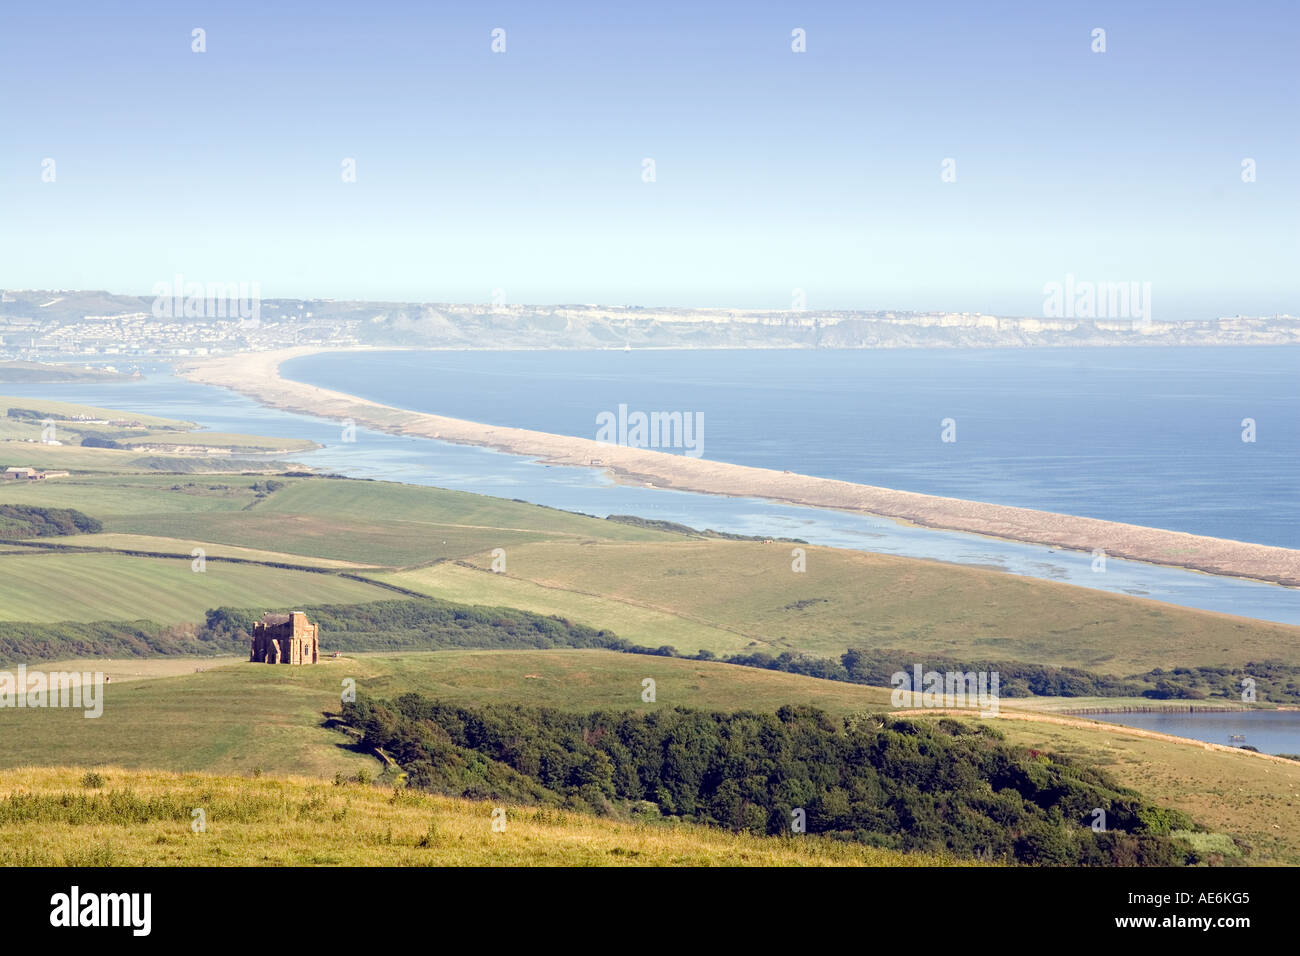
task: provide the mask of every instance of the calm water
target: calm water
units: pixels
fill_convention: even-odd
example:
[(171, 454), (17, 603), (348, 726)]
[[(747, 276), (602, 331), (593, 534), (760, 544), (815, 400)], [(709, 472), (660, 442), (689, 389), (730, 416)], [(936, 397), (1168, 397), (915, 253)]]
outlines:
[[(1152, 349), (1042, 349), (1038, 350), (436, 352), (330, 353), (296, 359), (282, 369), (287, 376), (404, 408), (594, 439), (597, 415), (626, 403), (629, 410), (702, 412), (705, 424), (703, 457), (920, 492), (1027, 507), (1288, 547), (1300, 547), (1300, 391), (1300, 350), (1288, 348)], [(955, 421), (956, 442), (941, 442), (941, 420)], [(1242, 420), (1256, 421), (1256, 442), (1242, 442)]]
[(315, 452), (292, 455), (293, 460), (342, 474), (471, 491), (597, 515), (631, 514), (745, 534), (802, 538), (817, 544), (989, 567), (1000, 571), (1266, 620), (1300, 624), (1300, 592), (1276, 586), (1110, 559), (1105, 573), (1093, 573), (1089, 554), (902, 525), (885, 519), (751, 499), (723, 497), (615, 484), (598, 469), (547, 466), (527, 458), (484, 449), (358, 429), (355, 443), (342, 442), (339, 423), (273, 410), (229, 391), (176, 380), (163, 369), (146, 369), (147, 379), (132, 382), (85, 385), (4, 386), (4, 394), (36, 396), (195, 421), (215, 431), (308, 438), (326, 446)]
[[(1247, 745), (1267, 754), (1300, 753), (1300, 711), (1256, 711), (1251, 712), (1175, 713), (1131, 713), (1088, 716), (1096, 719), (1222, 745)], [(1245, 740), (1232, 740), (1233, 735), (1242, 735)]]

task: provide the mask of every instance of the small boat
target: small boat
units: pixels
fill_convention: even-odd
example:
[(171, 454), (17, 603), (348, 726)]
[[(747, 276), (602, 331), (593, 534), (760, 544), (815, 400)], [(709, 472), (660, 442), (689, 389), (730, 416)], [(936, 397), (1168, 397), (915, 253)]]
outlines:
[(1245, 741), (1246, 738), (1245, 735), (1239, 734), (1230, 735), (1230, 740), (1237, 741)]

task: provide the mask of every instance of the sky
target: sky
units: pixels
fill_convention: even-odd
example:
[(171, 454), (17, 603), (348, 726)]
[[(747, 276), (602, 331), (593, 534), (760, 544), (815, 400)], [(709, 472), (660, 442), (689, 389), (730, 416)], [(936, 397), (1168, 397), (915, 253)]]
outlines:
[[(799, 289), (808, 309), (942, 310), (1040, 316), (1048, 282), (1149, 282), (1155, 320), (1300, 312), (1300, 3), (925, 2), (377, 3), (48, 2), (9, 6), (0, 30), (0, 288), (88, 289), (143, 294), (179, 273), (194, 281), (259, 282), (262, 296), (426, 301), (790, 308)], [(804, 30), (806, 51), (793, 52), (793, 30)], [(204, 30), (205, 52), (193, 52), (195, 28)], [(1254, 160), (1254, 182), (1244, 182), (1242, 161)], [(492, 51), (496, 29), (504, 30), (505, 52)]]

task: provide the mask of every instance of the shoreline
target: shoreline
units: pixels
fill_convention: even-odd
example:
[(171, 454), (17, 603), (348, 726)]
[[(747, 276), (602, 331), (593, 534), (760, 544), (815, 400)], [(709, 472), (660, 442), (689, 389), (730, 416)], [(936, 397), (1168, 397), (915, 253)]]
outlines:
[[(1280, 755), (1247, 750), (1237, 747), (1130, 726), (1119, 722), (1101, 721), (1061, 714), (1003, 709), (995, 718), (982, 718), (989, 721), (1010, 720), (1050, 724), (1085, 729), (1096, 729), (1105, 728), (1126, 736), (1158, 740), (1165, 742), (1196, 747), (1204, 750), (1239, 754), (1251, 758), (1277, 761), (1294, 766), (1296, 762)], [(890, 717), (926, 717), (935, 715), (972, 716), (970, 711), (951, 708), (928, 708), (922, 709), (890, 711)]]
[(304, 346), (295, 348), (237, 354), (176, 364), (176, 375), (198, 383), (227, 388), (281, 410), (357, 424), (379, 431), (478, 446), (533, 457), (546, 464), (601, 468), (621, 481), (647, 483), (669, 490), (765, 499), (793, 505), (860, 513), (932, 529), (960, 532), (1087, 553), (1100, 549), (1108, 557), (1300, 588), (1300, 551), (1056, 513), (916, 493), (599, 442), (595, 440), (475, 422), (397, 408), (341, 392), (283, 378), (278, 366), (291, 358), (334, 351), (406, 351), (392, 348), (352, 349)]

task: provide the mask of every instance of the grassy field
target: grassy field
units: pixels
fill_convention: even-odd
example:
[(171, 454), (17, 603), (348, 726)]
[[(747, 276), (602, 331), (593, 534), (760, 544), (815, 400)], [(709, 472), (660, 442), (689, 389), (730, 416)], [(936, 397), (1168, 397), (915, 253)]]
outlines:
[[(603, 707), (650, 709), (683, 706), (773, 710), (786, 703), (812, 703), (836, 713), (888, 707), (888, 691), (721, 664), (597, 651), (555, 650), (551, 651), (463, 651), (357, 655), (301, 669), (244, 663), (220, 666), (207, 659), (190, 659), (204, 671), (106, 685), (103, 716), (88, 720), (77, 710), (0, 709), (0, 729), (4, 736), (0, 766), (110, 763), (131, 768), (267, 772), (326, 776), (378, 765), (373, 757), (355, 752), (346, 737), (324, 726), (326, 712), (338, 712), (344, 679), (354, 681), (357, 692), (383, 698), (410, 691), (462, 702), (520, 702), (576, 709)], [(656, 702), (641, 702), (643, 678), (656, 680)], [(108, 670), (94, 662), (84, 662), (83, 669)]]
[[(184, 515), (206, 512), (232, 512), (249, 508), (259, 501), (252, 485), (266, 480), (260, 476), (236, 475), (215, 475), (199, 477), (172, 475), (74, 475), (67, 478), (0, 486), (0, 495), (6, 503), (76, 508), (103, 520), (106, 531), (134, 529), (109, 526), (129, 524), (132, 517)], [(111, 450), (92, 450), (86, 452), (102, 451), (106, 454), (122, 454)]]
[[(891, 866), (962, 865), (951, 857), (928, 854), (906, 854), (805, 836), (776, 838), (735, 835), (723, 830), (675, 822), (632, 823), (548, 809), (504, 805), (504, 830), (493, 830), (493, 804), (348, 783), (340, 785), (296, 777), (248, 777), (133, 771), (112, 767), (100, 771), (101, 781), (87, 781), (81, 769), (58, 768), (11, 771), (0, 777), (0, 822), (6, 837), (0, 845), (0, 865), (47, 866), (143, 865), (148, 866), (574, 866), (625, 865), (696, 866)], [(195, 808), (203, 811), (203, 832), (194, 832)]]
[(225, 475), (200, 478), (162, 475), (77, 477), (0, 489), (0, 501), (77, 508), (104, 521), (104, 531), (211, 542), (225, 545), (391, 567), (416, 565), (444, 558), (466, 557), (482, 550), (553, 539), (651, 541), (677, 537), (528, 504), (458, 492), (378, 482), (287, 478), (280, 489), (260, 499), (252, 485), (265, 480), (258, 476)]
[(136, 680), (152, 680), (161, 677), (179, 676), (236, 664), (247, 661), (247, 655), (211, 657), (175, 656), (160, 658), (82, 658), (39, 663), (39, 667), (46, 672), (102, 672), (110, 683), (123, 683)]
[[(383, 698), (413, 690), (443, 700), (467, 703), (517, 703), (570, 709), (687, 707), (771, 711), (784, 704), (813, 704), (835, 715), (889, 709), (889, 691), (730, 665), (594, 651), (464, 651), (360, 655), (302, 669), (201, 661), (202, 673), (169, 674), (166, 668), (107, 685), (103, 717), (87, 721), (78, 710), (0, 710), (2, 768), (50, 765), (278, 774), (297, 774), (329, 779), (336, 773), (379, 772), (379, 761), (354, 749), (346, 736), (327, 727), (325, 714), (337, 712), (344, 679), (354, 680), (357, 691)], [(1238, 752), (1208, 751), (1194, 742), (1147, 736), (1119, 726), (1080, 718), (1066, 721), (1019, 710), (1003, 701), (1003, 716), (989, 720), (1015, 744), (1063, 753), (1103, 767), (1119, 781), (1160, 802), (1185, 811), (1217, 833), (1237, 836), (1251, 845), (1251, 862), (1300, 864), (1300, 766)], [(656, 702), (641, 701), (643, 678), (655, 679)]]
[(198, 430), (193, 431), (177, 430), (150, 430), (144, 434), (127, 436), (118, 440), (125, 446), (141, 445), (155, 447), (165, 450), (170, 446), (189, 446), (193, 445), (229, 449), (234, 453), (252, 454), (271, 453), (289, 453), (308, 450), (318, 447), (317, 443), (308, 439), (272, 438), (236, 433), (223, 433)]
[(211, 561), (202, 574), (191, 570), (191, 559), (142, 558), (113, 554), (64, 554), (34, 550), (32, 554), (0, 554), (0, 620), (40, 622), (149, 619), (162, 624), (201, 622), (207, 609), (224, 605), (277, 608), (290, 604), (349, 603), (388, 599), (396, 595), (379, 587), (330, 574)]
[(372, 568), (373, 566), (310, 556), (290, 554), (276, 551), (266, 551), (204, 541), (129, 534), (100, 533), (96, 534), (62, 536), (52, 542), (61, 546), (132, 552), (143, 552), (165, 556), (183, 555), (188, 557), (194, 548), (202, 548), (208, 558), (225, 557), (252, 561), (290, 564), (311, 567), (354, 570)]
[(79, 417), (109, 421), (124, 420), (151, 428), (194, 428), (195, 423), (132, 412), (118, 411), (95, 406), (63, 402), (32, 397), (20, 397), (0, 396), (0, 417), (7, 417), (10, 408), (27, 409), (43, 413), (53, 418), (70, 418)]
[(112, 372), (102, 368), (80, 366), (69, 364), (32, 362), (26, 361), (0, 361), (0, 384), (57, 383), (83, 383), (127, 380), (131, 377), (121, 372)]
[[(575, 515), (516, 501), (386, 482), (289, 478), (269, 494), (256, 475), (78, 475), (0, 489), (0, 501), (76, 508), (102, 520), (110, 548), (136, 541), (185, 554), (200, 544), (211, 553), (301, 563), (373, 565), (377, 579), (445, 599), (561, 615), (647, 646), (670, 645), (683, 652), (801, 651), (836, 658), (850, 645), (893, 649), (925, 656), (1048, 664), (1123, 676), (1159, 667), (1241, 665), (1250, 660), (1300, 657), (1300, 628), (1199, 611), (978, 568), (843, 550), (807, 547), (807, 572), (793, 573), (789, 545), (694, 538)], [(507, 573), (488, 573), (494, 548), (505, 550)]]
[[(470, 561), (481, 573), (443, 565), (382, 576), (383, 580), (450, 599), (489, 604), (506, 603), (599, 626), (602, 621), (626, 638), (652, 647), (667, 642), (684, 651), (799, 650), (836, 658), (850, 645), (890, 648), (967, 660), (1016, 660), (1126, 675), (1157, 667), (1235, 664), (1271, 657), (1300, 658), (1300, 628), (1254, 621), (962, 566), (827, 548), (807, 548), (807, 571), (792, 573), (789, 545), (681, 539), (628, 545), (613, 542), (557, 541), (507, 548), (507, 574), (489, 574), (491, 554), (479, 553)], [(672, 639), (655, 639), (655, 626), (666, 617), (673, 620)]]
[[(635, 602), (615, 599), (602, 594), (537, 584), (515, 574), (496, 574), (458, 562), (442, 562), (435, 565), (405, 572), (367, 576), (433, 596), (467, 604), (493, 606), (503, 605), (548, 615), (555, 615), (591, 626), (608, 628), (626, 640), (642, 646), (658, 647), (666, 644), (688, 654), (705, 648), (719, 655), (752, 651), (753, 635), (731, 629), (726, 625)], [(758, 639), (766, 647), (767, 641)]]

